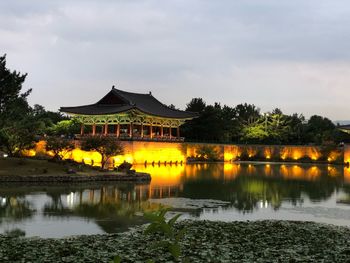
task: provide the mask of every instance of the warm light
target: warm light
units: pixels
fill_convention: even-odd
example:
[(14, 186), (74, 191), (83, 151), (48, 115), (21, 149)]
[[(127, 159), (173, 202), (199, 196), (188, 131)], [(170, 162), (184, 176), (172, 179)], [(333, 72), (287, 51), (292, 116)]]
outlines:
[(302, 155), (301, 151), (296, 149), (294, 150), (292, 156), (293, 154), (293, 159), (296, 160), (300, 159)]
[(270, 159), (270, 155), (268, 155), (267, 154), (266, 159)]
[[(168, 166), (162, 165), (158, 166), (158, 165), (154, 166), (150, 165), (145, 166), (143, 165), (136, 165), (134, 168), (139, 172), (143, 172), (150, 173), (152, 176), (151, 186), (175, 186), (181, 183), (181, 177), (184, 173), (184, 172), (186, 168), (186, 174), (196, 174), (198, 171), (195, 166), (174, 165), (172, 166), (166, 165)], [(191, 169), (195, 169), (192, 172)]]

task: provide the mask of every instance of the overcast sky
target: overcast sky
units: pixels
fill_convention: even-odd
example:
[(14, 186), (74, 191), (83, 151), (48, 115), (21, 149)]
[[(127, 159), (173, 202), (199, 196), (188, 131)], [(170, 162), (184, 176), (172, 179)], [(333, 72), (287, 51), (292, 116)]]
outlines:
[(194, 97), (201, 97), (208, 103), (218, 102), (232, 106), (245, 102), (255, 104), (265, 112), (279, 106), (285, 113), (299, 112), (308, 117), (313, 114), (326, 116), (334, 120), (350, 119), (350, 0), (344, 0), (185, 0), (124, 0), (76, 0), (72, 1), (12, 0), (0, 2), (0, 55), (7, 53), (8, 67), (29, 73), (24, 88), (32, 88), (33, 92), (29, 100), (31, 104), (38, 103), (51, 110), (56, 110), (61, 106), (70, 106), (94, 103), (110, 90), (112, 85), (123, 90), (144, 93), (150, 91), (162, 102), (182, 108)]

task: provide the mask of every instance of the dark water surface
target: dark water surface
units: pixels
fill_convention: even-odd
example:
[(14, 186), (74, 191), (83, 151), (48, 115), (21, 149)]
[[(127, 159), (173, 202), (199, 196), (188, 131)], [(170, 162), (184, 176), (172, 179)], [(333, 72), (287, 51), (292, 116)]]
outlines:
[(239, 164), (209, 164), (177, 166), (142, 166), (134, 167), (139, 171), (145, 171), (152, 174), (152, 184), (100, 183), (89, 184), (33, 185), (24, 185), (14, 184), (0, 185), (0, 233), (16, 230), (20, 230), (27, 236), (60, 237), (69, 235), (111, 233), (125, 230), (130, 227), (144, 223), (142, 212), (155, 210), (162, 206), (170, 206), (176, 211), (181, 211), (184, 218), (228, 221), (243, 220), (277, 219), (290, 220), (303, 220), (350, 226), (350, 169), (339, 166), (254, 163), (243, 163)]

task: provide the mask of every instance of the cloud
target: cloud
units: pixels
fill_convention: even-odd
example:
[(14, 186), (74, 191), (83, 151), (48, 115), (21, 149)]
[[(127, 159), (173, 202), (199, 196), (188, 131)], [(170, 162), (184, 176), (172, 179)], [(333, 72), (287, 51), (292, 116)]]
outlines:
[(209, 102), (218, 101), (233, 105), (245, 101), (252, 102), (267, 110), (277, 106), (290, 112), (303, 111), (307, 116), (314, 113), (327, 115), (332, 118), (345, 118), (349, 108), (344, 98), (348, 80), (350, 25), (350, 4), (344, 0), (335, 1), (317, 0), (304, 1), (256, 0), (219, 1), (203, 0), (172, 0), (166, 1), (144, 0), (116, 1), (79, 0), (45, 1), (33, 0), (23, 1), (0, 1), (0, 51), (7, 53), (9, 66), (29, 73), (26, 87), (34, 90), (30, 102), (42, 104), (50, 109), (56, 109), (60, 106), (90, 103), (96, 101), (115, 83), (119, 88), (139, 92), (146, 92), (150, 90), (168, 104), (173, 103), (182, 107), (193, 97), (202, 97)]

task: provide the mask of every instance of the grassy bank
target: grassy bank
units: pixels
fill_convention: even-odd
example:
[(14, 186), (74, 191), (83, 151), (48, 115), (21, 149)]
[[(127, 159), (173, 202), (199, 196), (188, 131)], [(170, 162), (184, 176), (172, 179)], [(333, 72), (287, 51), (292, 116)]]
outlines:
[(51, 175), (64, 174), (70, 169), (75, 171), (81, 175), (85, 175), (93, 172), (96, 173), (97, 169), (84, 165), (78, 165), (73, 163), (65, 162), (52, 162), (47, 160), (43, 160), (27, 158), (0, 158), (0, 176), (16, 175), (20, 176), (43, 175)]
[(68, 161), (55, 162), (47, 160), (42, 160), (26, 158), (0, 158), (0, 183), (15, 182), (22, 182), (55, 183), (65, 182), (76, 183), (98, 181), (111, 181), (144, 182), (148, 182), (151, 180), (151, 176), (146, 173), (138, 173), (134, 171), (123, 172), (102, 170), (97, 167), (93, 167)]
[[(305, 222), (268, 221), (223, 223), (203, 221), (185, 221), (178, 224), (178, 227), (186, 226), (187, 232), (181, 244), (183, 249), (183, 255), (187, 257), (190, 262), (349, 262), (350, 256), (350, 229), (348, 228)], [(155, 236), (145, 236), (140, 228), (136, 230), (121, 234), (82, 236), (60, 239), (22, 238), (13, 238), (0, 236), (0, 262), (109, 262), (114, 255), (120, 255), (124, 262), (143, 262), (151, 258), (158, 262), (171, 262), (171, 256), (166, 252), (158, 248), (151, 248), (152, 241), (159, 238)]]

